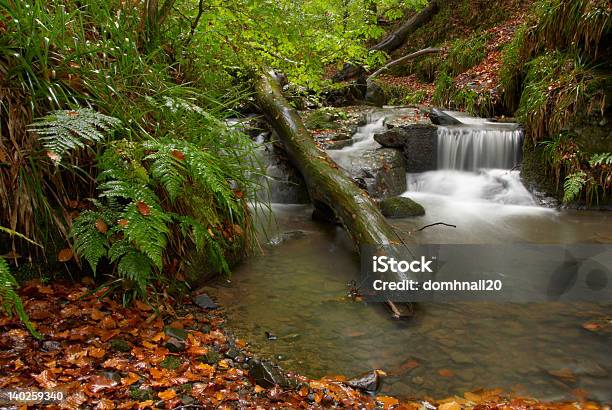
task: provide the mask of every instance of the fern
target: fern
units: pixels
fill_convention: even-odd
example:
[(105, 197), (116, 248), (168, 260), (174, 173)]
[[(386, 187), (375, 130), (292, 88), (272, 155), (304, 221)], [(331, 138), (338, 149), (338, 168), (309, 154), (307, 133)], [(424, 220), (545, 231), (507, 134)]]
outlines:
[(589, 166), (594, 167), (602, 165), (612, 165), (612, 153), (600, 153), (598, 154), (594, 154), (589, 161)]
[(3, 309), (10, 318), (14, 311), (33, 336), (38, 339), (42, 339), (42, 335), (36, 330), (30, 321), (25, 310), (22, 302), (19, 296), (15, 291), (18, 286), (17, 282), (10, 272), (9, 267), (5, 260), (0, 256), (0, 303)]
[(73, 250), (88, 262), (95, 274), (99, 260), (107, 255), (108, 240), (106, 234), (103, 230), (102, 226), (108, 227), (112, 220), (109, 216), (109, 212), (84, 211), (74, 222), (69, 236), (74, 240)]
[(119, 126), (121, 122), (116, 118), (107, 116), (90, 109), (80, 109), (76, 110), (64, 110), (54, 111), (50, 114), (39, 119), (29, 126), (29, 131), (37, 133), (44, 148), (57, 155), (53, 157), (58, 162), (64, 154), (75, 149), (84, 148), (86, 144), (91, 143), (100, 142), (105, 139), (105, 133)]
[(569, 175), (565, 178), (564, 185), (564, 191), (563, 202), (566, 203), (570, 202), (578, 197), (582, 189), (587, 182), (586, 173), (583, 171), (579, 171)]
[(147, 285), (150, 281), (153, 272), (150, 259), (146, 255), (131, 248), (121, 258), (117, 266), (119, 275), (135, 283), (138, 290), (144, 297)]

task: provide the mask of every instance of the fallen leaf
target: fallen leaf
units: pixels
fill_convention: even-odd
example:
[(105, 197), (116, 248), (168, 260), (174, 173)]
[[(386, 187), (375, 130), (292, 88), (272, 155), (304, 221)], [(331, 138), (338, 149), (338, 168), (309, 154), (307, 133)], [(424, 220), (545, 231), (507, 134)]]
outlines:
[(139, 376), (136, 374), (132, 372), (129, 372), (127, 376), (121, 379), (122, 384), (128, 386), (133, 384), (139, 380)]
[(105, 221), (101, 219), (97, 219), (95, 222), (95, 226), (97, 231), (103, 234), (106, 234), (108, 230), (108, 226)]
[(176, 393), (173, 389), (169, 389), (158, 393), (158, 397), (163, 400), (170, 400), (176, 397)]
[(72, 249), (68, 248), (64, 248), (58, 253), (57, 260), (60, 262), (66, 262), (70, 261), (73, 257), (74, 255)]
[(438, 410), (461, 410), (462, 408), (460, 404), (455, 401), (450, 401), (452, 402), (448, 402), (441, 404), (438, 408)]
[(184, 161), (185, 157), (184, 153), (178, 150), (173, 150), (172, 152), (172, 156), (177, 159), (182, 161), (183, 159)]
[(144, 202), (142, 201), (138, 201), (136, 205), (139, 213), (144, 216), (149, 216), (151, 212), (151, 208)]
[(47, 369), (38, 374), (30, 374), (38, 383), (42, 388), (46, 389), (50, 389), (57, 386), (57, 384), (54, 380), (54, 376), (51, 369)]
[(102, 319), (106, 316), (99, 310), (94, 308), (93, 310), (92, 308), (91, 316), (92, 320), (97, 321), (103, 320)]
[(88, 351), (88, 355), (95, 358), (100, 359), (106, 354), (106, 350), (102, 348), (91, 347)]
[(382, 403), (385, 410), (386, 409), (390, 409), (394, 406), (398, 405), (399, 404), (399, 400), (395, 398), (387, 396), (377, 396), (375, 401)]

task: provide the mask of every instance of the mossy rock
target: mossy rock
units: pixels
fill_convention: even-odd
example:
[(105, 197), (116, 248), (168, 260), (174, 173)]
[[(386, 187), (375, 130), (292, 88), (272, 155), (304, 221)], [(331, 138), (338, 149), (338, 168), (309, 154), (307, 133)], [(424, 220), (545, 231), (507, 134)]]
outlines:
[(425, 210), (423, 206), (407, 197), (392, 197), (386, 199), (381, 202), (380, 206), (382, 214), (386, 217), (393, 218), (403, 218), (407, 217), (420, 216), (425, 214)]
[(347, 119), (347, 114), (343, 111), (335, 108), (325, 107), (311, 112), (307, 117), (305, 121), (305, 125), (308, 129), (317, 130), (334, 130), (339, 128), (342, 126), (337, 121)]

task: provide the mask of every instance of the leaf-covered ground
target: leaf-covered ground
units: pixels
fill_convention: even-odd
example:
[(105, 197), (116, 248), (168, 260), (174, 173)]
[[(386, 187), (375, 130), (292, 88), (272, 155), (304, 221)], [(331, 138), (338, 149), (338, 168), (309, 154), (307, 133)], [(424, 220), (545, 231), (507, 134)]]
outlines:
[[(429, 409), (458, 410), (462, 408), (487, 409), (599, 409), (598, 404), (585, 402), (547, 404), (526, 398), (511, 398), (504, 396), (500, 390), (467, 392), (463, 397), (452, 397), (437, 401), (430, 398), (401, 403), (393, 397), (365, 395), (348, 386), (343, 376), (313, 380), (296, 374), (287, 374), (292, 387), (261, 386), (248, 370), (252, 356), (245, 341), (233, 338), (225, 329), (222, 310), (203, 310), (186, 298), (182, 301), (169, 301), (155, 310), (140, 301), (127, 308), (105, 295), (105, 288), (94, 292), (84, 285), (73, 285), (58, 283), (51, 285), (29, 282), (20, 291), (31, 319), (45, 338), (41, 341), (34, 339), (16, 319), (0, 318), (0, 392), (14, 391), (51, 390), (64, 392), (64, 401), (47, 404), (47, 408), (94, 409), (182, 408), (223, 409), (243, 408), (248, 409), (298, 408)], [(26, 408), (25, 404), (0, 400), (0, 404), (13, 408)], [(30, 404), (30, 408), (41, 408), (41, 404)]]

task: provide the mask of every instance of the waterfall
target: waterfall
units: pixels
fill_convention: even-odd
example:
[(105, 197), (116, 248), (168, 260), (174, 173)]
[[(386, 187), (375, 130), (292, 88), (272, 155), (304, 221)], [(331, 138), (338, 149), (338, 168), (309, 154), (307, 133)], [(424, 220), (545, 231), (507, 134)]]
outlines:
[(489, 169), (511, 169), (520, 163), (523, 137), (523, 131), (513, 124), (508, 126), (498, 125), (494, 128), (477, 124), (468, 126), (446, 127), (439, 127), (437, 136), (438, 142), (438, 169), (451, 169), (473, 171), (484, 168)]

